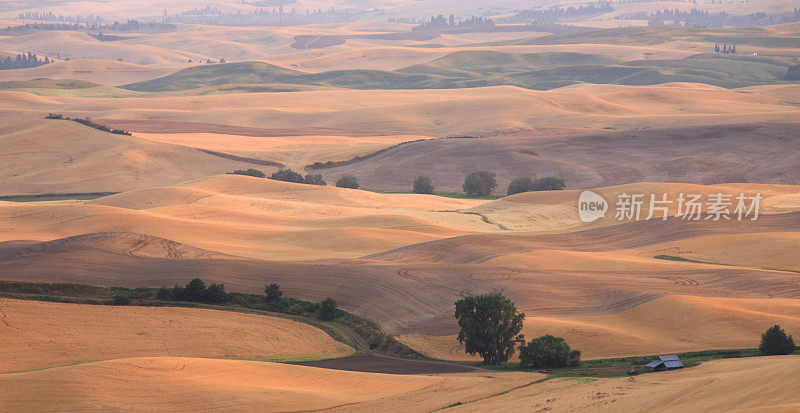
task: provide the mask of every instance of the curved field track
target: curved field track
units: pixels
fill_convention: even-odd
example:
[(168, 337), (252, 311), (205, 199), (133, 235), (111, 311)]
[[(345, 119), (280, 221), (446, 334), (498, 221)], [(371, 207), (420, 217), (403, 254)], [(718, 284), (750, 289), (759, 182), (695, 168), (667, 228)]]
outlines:
[(478, 264), (499, 256), (542, 249), (559, 249), (577, 251), (610, 251), (635, 248), (710, 235), (762, 233), (791, 231), (800, 233), (800, 212), (763, 215), (756, 221), (690, 221), (672, 217), (666, 220), (634, 221), (613, 226), (553, 235), (492, 233), (461, 236), (412, 245), (381, 253), (371, 255), (364, 258), (386, 261)]
[(0, 299), (0, 340), (3, 344), (3, 350), (0, 354), (0, 373), (45, 368), (69, 364), (138, 356), (176, 356), (281, 360), (340, 357), (354, 353), (352, 348), (335, 340), (323, 331), (310, 325), (284, 318), (202, 309), (163, 307), (112, 306), (56, 303), (8, 299)]
[(413, 142), (388, 150), (366, 160), (345, 166), (321, 170), (326, 179), (337, 179), (343, 175), (357, 176), (362, 187), (378, 190), (408, 190), (417, 175), (430, 175), (438, 191), (460, 191), (464, 177), (472, 171), (487, 170), (497, 173), (498, 192), (503, 192), (512, 178), (520, 176), (557, 176), (564, 179), (568, 188), (589, 188), (637, 182), (677, 182), (703, 184), (715, 184), (729, 182), (752, 182), (778, 184), (800, 184), (800, 171), (795, 167), (800, 161), (800, 123), (764, 124), (750, 124), (605, 132), (574, 136), (515, 138), (446, 139)]
[(401, 407), (405, 411), (432, 411), (463, 400), (479, 399), (530, 383), (544, 376), (537, 373), (505, 373), (489, 372), (441, 375), (396, 375), (342, 371), (294, 365), (248, 361), (164, 357), (160, 358), (129, 358), (15, 374), (0, 374), (0, 411), (40, 411), (51, 410), (96, 411), (100, 410), (149, 411), (224, 411), (228, 412), (277, 411), (287, 412), (328, 410), (339, 411), (394, 411)]

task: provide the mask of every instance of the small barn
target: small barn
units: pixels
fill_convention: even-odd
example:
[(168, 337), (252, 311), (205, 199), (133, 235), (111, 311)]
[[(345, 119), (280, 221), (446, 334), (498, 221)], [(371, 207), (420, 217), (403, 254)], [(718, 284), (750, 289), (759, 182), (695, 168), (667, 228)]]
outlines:
[(664, 355), (657, 357), (659, 358), (645, 365), (645, 369), (648, 371), (661, 371), (678, 369), (684, 367), (684, 365), (681, 361), (677, 355)]

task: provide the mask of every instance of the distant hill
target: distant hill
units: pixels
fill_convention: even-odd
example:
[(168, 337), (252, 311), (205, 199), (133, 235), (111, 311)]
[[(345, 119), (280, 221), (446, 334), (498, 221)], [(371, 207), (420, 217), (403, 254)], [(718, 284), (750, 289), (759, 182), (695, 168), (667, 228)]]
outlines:
[[(504, 191), (511, 179), (520, 176), (557, 176), (564, 179), (569, 190), (638, 182), (675, 182), (705, 184), (737, 182), (754, 182), (776, 184), (796, 184), (800, 182), (800, 171), (795, 167), (800, 161), (800, 142), (785, 137), (796, 136), (800, 130), (799, 124), (746, 124), (604, 132), (572, 136), (518, 138), (448, 139), (428, 140), (400, 145), (358, 162), (344, 166), (318, 170), (329, 180), (345, 175), (355, 175), (363, 188), (388, 191), (409, 190), (416, 175), (430, 175), (438, 191), (460, 191), (465, 176), (475, 170), (488, 170), (496, 173), (500, 192)], [(758, 165), (745, 169), (741, 165)], [(624, 154), (622, 162), (616, 159)]]
[(415, 65), (393, 71), (371, 70), (340, 70), (317, 73), (307, 73), (260, 62), (242, 62), (191, 67), (161, 78), (125, 85), (125, 89), (147, 92), (180, 91), (226, 85), (263, 85), (268, 84), (325, 86), (355, 89), (450, 89), (508, 85), (531, 89), (544, 90), (580, 83), (648, 85), (676, 82), (702, 83), (727, 88), (734, 88), (764, 84), (784, 83), (784, 75), (792, 63), (787, 60), (757, 56), (711, 54), (698, 54), (684, 59), (648, 60), (625, 62), (611, 57), (584, 53), (550, 53), (520, 54), (476, 50), (455, 52), (428, 63)]

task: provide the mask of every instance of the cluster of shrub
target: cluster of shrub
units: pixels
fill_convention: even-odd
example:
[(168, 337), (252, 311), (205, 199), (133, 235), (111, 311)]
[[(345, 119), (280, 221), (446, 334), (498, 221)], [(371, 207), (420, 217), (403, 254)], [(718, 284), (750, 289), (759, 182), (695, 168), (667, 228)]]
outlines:
[(40, 66), (54, 62), (48, 56), (41, 59), (37, 55), (30, 52), (26, 53), (20, 53), (13, 59), (9, 56), (2, 60), (0, 60), (0, 70), (27, 68), (31, 68)]
[(100, 124), (93, 121), (87, 118), (77, 118), (65, 117), (60, 114), (55, 114), (51, 113), (45, 117), (49, 119), (69, 120), (75, 122), (91, 127), (95, 129), (110, 133), (130, 136), (131, 132), (120, 129), (111, 128), (105, 125)]

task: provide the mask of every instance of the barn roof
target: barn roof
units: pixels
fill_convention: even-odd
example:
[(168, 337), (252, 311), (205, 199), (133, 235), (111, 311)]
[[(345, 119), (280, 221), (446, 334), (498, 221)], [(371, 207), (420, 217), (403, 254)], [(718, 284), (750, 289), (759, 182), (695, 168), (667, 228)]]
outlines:
[(659, 359), (662, 361), (680, 361), (679, 357), (678, 356), (673, 354), (674, 355), (665, 355), (659, 356)]
[(664, 361), (665, 367), (669, 369), (676, 368), (680, 368), (684, 367), (683, 363), (679, 360), (667, 360), (669, 361)]
[(663, 362), (660, 360), (655, 360), (645, 365), (645, 367), (652, 368), (654, 368), (662, 364)]

